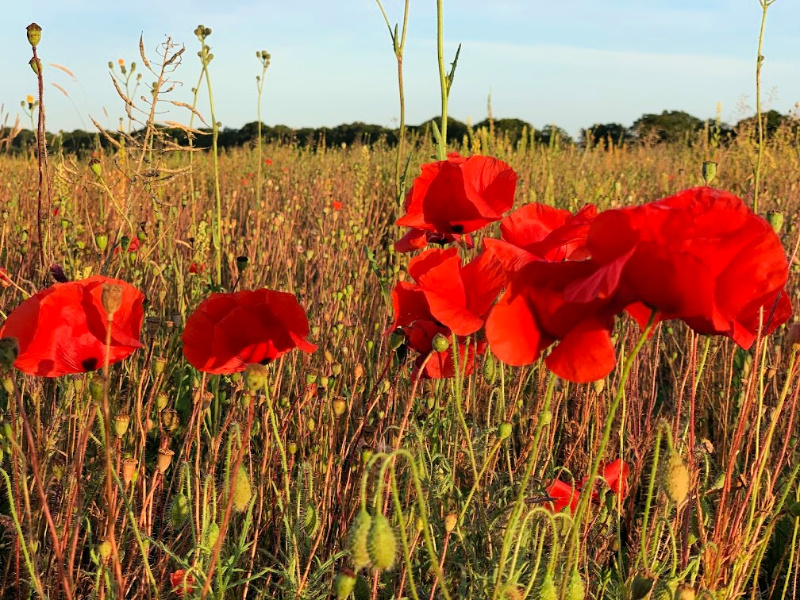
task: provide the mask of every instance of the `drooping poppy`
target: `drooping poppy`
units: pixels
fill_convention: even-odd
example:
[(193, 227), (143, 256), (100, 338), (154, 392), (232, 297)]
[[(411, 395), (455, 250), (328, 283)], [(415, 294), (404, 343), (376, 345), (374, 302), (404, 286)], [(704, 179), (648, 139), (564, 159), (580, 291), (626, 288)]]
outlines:
[(142, 346), (139, 339), (143, 318), (143, 294), (133, 286), (123, 281), (97, 275), (84, 280), (58, 283), (37, 293), (24, 301), (11, 313), (0, 331), (0, 336), (17, 338), (19, 345), (19, 355), (14, 364), (17, 369), (32, 375), (48, 377), (87, 372), (101, 368), (105, 361), (108, 321), (102, 298), (104, 284), (118, 286), (121, 291), (120, 306), (113, 315), (109, 353), (109, 365), (121, 361)]
[(214, 293), (202, 302), (188, 319), (182, 336), (184, 353), (189, 363), (201, 371), (213, 374), (229, 374), (241, 371), (250, 363), (269, 363), (294, 348), (313, 353), (317, 346), (307, 341), (309, 326), (305, 312), (293, 294), (263, 288), (255, 290), (245, 290), (234, 293)]
[(759, 315), (763, 312), (764, 334), (769, 333), (790, 318), (792, 310), (784, 287), (788, 278), (788, 260), (780, 241), (766, 220), (754, 214), (739, 198), (728, 192), (705, 187), (698, 187), (683, 191), (676, 195), (640, 206), (606, 211), (597, 216), (590, 225), (587, 246), (593, 261), (599, 265), (598, 272), (583, 282), (576, 281), (564, 291), (569, 301), (584, 302), (594, 299), (601, 287), (606, 295), (614, 295), (640, 323), (646, 322), (653, 309), (658, 311), (657, 320), (681, 319), (698, 333), (726, 335), (745, 349), (751, 346), (759, 329)]
[(430, 318), (450, 329), (455, 334), (465, 336), (473, 333), (483, 326), (484, 318), (507, 280), (500, 264), (491, 254), (484, 252), (464, 266), (455, 247), (447, 250), (437, 249), (427, 250), (410, 261), (408, 271), (417, 284), (399, 281), (393, 293), (395, 320), (390, 330), (400, 325), (408, 325), (417, 318), (425, 319)]
[(590, 223), (598, 213), (593, 205), (587, 205), (574, 215), (567, 210), (558, 209), (538, 203), (531, 203), (518, 209), (503, 219), (500, 226), (502, 239), (485, 238), (484, 243), (487, 249), (497, 257), (507, 271), (516, 271), (532, 260), (542, 260), (554, 262), (569, 260), (582, 260), (589, 257), (586, 242)]
[(422, 165), (420, 176), (415, 181), (405, 200), (405, 215), (396, 221), (397, 225), (436, 233), (441, 235), (466, 234), (477, 230), (492, 222), (499, 220), (512, 207), (516, 188), (517, 175), (509, 165), (495, 158), (478, 155), (466, 158), (453, 154), (445, 160)]
[(575, 281), (589, 280), (597, 268), (591, 261), (577, 261), (555, 262), (532, 261), (510, 276), (509, 286), (491, 311), (486, 321), (486, 335), (493, 353), (504, 363), (519, 366), (535, 362), (546, 348), (558, 342), (545, 360), (547, 367), (560, 377), (578, 383), (585, 383), (605, 377), (615, 365), (615, 354), (610, 335), (615, 315), (622, 308), (612, 300), (598, 295), (585, 302), (572, 302), (565, 295), (564, 290)]

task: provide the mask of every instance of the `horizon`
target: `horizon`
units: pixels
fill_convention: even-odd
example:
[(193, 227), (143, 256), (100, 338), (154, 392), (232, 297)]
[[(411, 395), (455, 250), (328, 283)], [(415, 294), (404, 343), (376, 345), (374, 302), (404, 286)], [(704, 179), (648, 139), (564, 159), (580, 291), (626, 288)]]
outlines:
[[(214, 31), (207, 41), (216, 57), (210, 64), (217, 121), (234, 130), (257, 120), (256, 75), (261, 72), (256, 50), (267, 50), (273, 58), (265, 78), (261, 122), (296, 129), (330, 127), (359, 121), (396, 129), (398, 109), (396, 64), (386, 26), (375, 1), (346, 2), (334, 7), (316, 0), (301, 5), (250, 0), (230, 1), (222, 11), (208, 0), (181, 0), (165, 6), (146, 0), (134, 6), (108, 6), (96, 0), (73, 0), (63, 3), (46, 0), (37, 8), (10, 6), (0, 28), (6, 46), (0, 72), (5, 85), (0, 98), (11, 123), (18, 112), (23, 127), (30, 124), (18, 105), (28, 94), (35, 95), (35, 79), (27, 62), (31, 56), (24, 29), (32, 20), (44, 28), (38, 50), (45, 67), (45, 107), (49, 131), (94, 130), (90, 117), (114, 131), (125, 109), (109, 78), (107, 64), (120, 58), (144, 71), (137, 44), (141, 33), (150, 60), (166, 34), (187, 48), (175, 78), (182, 83), (172, 99), (191, 103), (191, 89), (200, 73), (199, 44), (192, 32), (200, 22)], [(555, 123), (573, 137), (595, 124), (616, 122), (628, 127), (640, 116), (672, 110), (684, 111), (703, 120), (713, 118), (720, 102), (722, 120), (731, 123), (755, 114), (755, 61), (761, 12), (758, 2), (745, 0), (657, 1), (643, 7), (630, 0), (614, 0), (599, 7), (587, 0), (573, 0), (558, 6), (535, 6), (523, 0), (498, 0), (489, 12), (478, 0), (462, 0), (459, 5), (445, 3), (446, 62), (451, 62), (459, 42), (463, 46), (451, 94), (449, 113), (462, 121), (479, 122), (487, 117), (487, 99), (491, 96), (494, 119), (519, 118), (539, 129)], [(800, 98), (800, 35), (792, 24), (800, 21), (799, 5), (780, 1), (770, 7), (764, 39), (762, 81), (762, 109), (790, 113)], [(407, 124), (419, 124), (439, 114), (434, 7), (411, 3), (405, 62)], [(384, 4), (391, 22), (402, 20), (402, 3), (397, 0)], [(210, 120), (205, 87), (201, 88), (199, 111)], [(188, 112), (181, 109), (161, 118), (188, 122)], [(147, 92), (149, 77), (145, 76), (137, 97)]]

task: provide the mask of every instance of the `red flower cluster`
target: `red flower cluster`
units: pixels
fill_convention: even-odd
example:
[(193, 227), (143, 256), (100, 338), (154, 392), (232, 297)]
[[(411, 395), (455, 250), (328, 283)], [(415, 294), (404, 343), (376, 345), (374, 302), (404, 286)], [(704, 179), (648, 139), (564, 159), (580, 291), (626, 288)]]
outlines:
[(466, 369), (467, 374), (472, 371), (476, 354), (482, 354), (486, 343), (474, 341), (467, 346), (465, 337), (478, 331), (484, 325), (484, 319), (497, 295), (505, 283), (505, 276), (500, 264), (491, 254), (485, 252), (464, 266), (454, 247), (448, 250), (430, 249), (411, 260), (408, 272), (417, 283), (398, 282), (392, 294), (395, 319), (388, 331), (402, 327), (408, 347), (420, 353), (417, 363), (418, 368), (425, 364), (424, 376), (434, 378), (451, 377), (455, 374), (452, 351), (434, 352), (432, 345), (433, 338), (439, 334), (450, 340), (453, 333), (459, 336), (459, 366)]
[[(580, 498), (580, 494), (584, 492), (583, 488), (586, 484), (589, 477), (585, 477), (577, 485), (569, 484), (557, 479), (548, 485), (545, 490), (551, 499), (547, 505), (552, 511), (557, 513), (569, 507), (571, 514), (576, 510)], [(628, 491), (628, 485), (627, 480), (631, 471), (629, 465), (619, 458), (607, 464), (601, 464), (598, 475), (605, 483), (613, 494), (619, 495), (623, 501)], [(592, 498), (595, 502), (599, 500), (599, 494), (596, 490), (592, 490)]]
[(293, 294), (263, 288), (252, 291), (247, 290), (234, 293), (214, 293), (202, 302), (188, 319), (182, 337), (184, 354), (190, 364), (199, 370), (213, 374), (229, 374), (241, 371), (250, 363), (268, 363), (296, 347), (306, 352), (313, 352), (318, 347), (306, 340), (310, 330), (306, 315)]
[[(590, 204), (576, 214), (538, 204), (526, 205), (500, 221), (502, 240), (484, 238), (485, 251), (474, 271), (482, 276), (461, 277), (461, 263), (454, 251), (425, 252), (413, 261), (409, 271), (418, 284), (399, 283), (394, 292), (395, 321), (392, 327), (405, 326), (407, 339), (425, 322), (465, 337), (481, 328), (494, 293), (507, 288), (486, 319), (486, 337), (495, 355), (506, 364), (528, 365), (547, 352), (546, 366), (561, 377), (576, 382), (589, 382), (606, 376), (616, 363), (611, 333), (616, 316), (626, 311), (641, 323), (679, 318), (698, 333), (728, 336), (747, 349), (760, 331), (767, 335), (790, 318), (792, 311), (785, 289), (789, 267), (783, 247), (768, 223), (732, 194), (701, 186), (646, 205), (598, 212)], [(501, 218), (513, 202), (516, 174), (503, 162), (479, 155), (467, 159), (454, 155), (443, 161), (427, 164), (406, 197), (406, 214), (396, 223), (413, 229), (394, 245), (400, 252), (423, 248), (429, 243), (471, 242), (467, 234)], [(501, 264), (506, 280), (493, 267), (490, 275), (485, 266), (490, 264)], [(433, 338), (432, 325), (425, 325), (424, 341)], [(431, 352), (425, 342), (414, 349)]]
[(28, 374), (49, 377), (92, 371), (103, 367), (106, 351), (106, 341), (109, 324), (102, 299), (104, 283), (119, 286), (122, 291), (120, 306), (112, 316), (109, 354), (109, 363), (113, 364), (126, 358), (141, 346), (139, 338), (143, 317), (143, 294), (126, 282), (97, 275), (84, 280), (55, 284), (22, 302), (9, 316), (0, 332), (0, 336), (17, 338), (19, 345), (19, 354), (14, 364), (16, 368)]
[(482, 156), (462, 157), (457, 154), (450, 154), (447, 160), (422, 165), (422, 174), (415, 181), (405, 200), (405, 215), (396, 221), (396, 225), (411, 228), (410, 232), (396, 244), (396, 249), (401, 252), (424, 248), (429, 243), (445, 243), (463, 240), (471, 246), (471, 238), (465, 235), (502, 218), (503, 213), (512, 208), (518, 175), (505, 163), (491, 157)]

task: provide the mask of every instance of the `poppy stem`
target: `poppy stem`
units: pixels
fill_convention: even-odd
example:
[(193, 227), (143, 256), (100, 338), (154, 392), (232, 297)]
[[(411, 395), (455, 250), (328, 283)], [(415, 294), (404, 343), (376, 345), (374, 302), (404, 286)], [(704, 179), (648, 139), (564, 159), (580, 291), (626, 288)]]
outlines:
[(444, 23), (443, 10), (443, 0), (437, 0), (437, 48), (439, 72), (441, 92), (441, 122), (437, 150), (437, 156), (440, 161), (447, 159), (447, 120), (449, 88), (445, 67), (444, 58), (444, 40), (443, 27)]

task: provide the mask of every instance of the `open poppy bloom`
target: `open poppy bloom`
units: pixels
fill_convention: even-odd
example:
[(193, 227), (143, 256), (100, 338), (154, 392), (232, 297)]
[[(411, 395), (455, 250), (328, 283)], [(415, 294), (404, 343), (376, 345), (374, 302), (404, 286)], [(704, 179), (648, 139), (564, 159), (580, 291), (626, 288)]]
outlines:
[(472, 334), (483, 326), (484, 318), (506, 281), (505, 275), (498, 261), (490, 254), (485, 252), (464, 266), (455, 247), (446, 250), (438, 249), (427, 250), (410, 261), (408, 272), (417, 283), (399, 282), (393, 292), (395, 321), (390, 330), (400, 325), (409, 325), (415, 318), (432, 319), (448, 328), (454, 333), (461, 336)]
[(293, 294), (262, 288), (254, 291), (246, 290), (234, 293), (214, 293), (202, 302), (188, 319), (182, 337), (184, 354), (191, 365), (203, 372), (214, 374), (228, 374), (243, 371), (249, 363), (267, 364), (294, 348), (307, 352), (315, 351), (317, 346), (307, 341), (309, 326), (306, 314)]
[(504, 363), (517, 366), (534, 363), (545, 349), (558, 342), (545, 360), (547, 367), (558, 376), (577, 383), (587, 383), (605, 377), (615, 366), (615, 354), (610, 335), (615, 315), (623, 309), (611, 299), (596, 296), (585, 301), (571, 301), (564, 292), (574, 282), (591, 278), (598, 268), (590, 261), (545, 262), (534, 260), (510, 276), (510, 284), (490, 313), (486, 321), (486, 335), (493, 353)]
[(109, 365), (121, 361), (142, 346), (139, 339), (144, 314), (142, 293), (126, 282), (97, 275), (84, 280), (56, 284), (35, 294), (21, 303), (9, 316), (0, 332), (0, 336), (17, 338), (19, 345), (19, 354), (14, 364), (17, 369), (31, 375), (49, 377), (93, 371), (103, 366), (106, 354), (106, 339), (108, 328), (107, 314), (102, 302), (103, 286), (107, 283), (121, 288), (120, 306), (113, 315), (109, 353)]
[(788, 296), (784, 290), (788, 277), (788, 261), (780, 241), (766, 220), (756, 215), (737, 197), (730, 193), (706, 187), (696, 187), (667, 198), (640, 206), (604, 211), (591, 222), (587, 243), (592, 259), (599, 267), (598, 272), (581, 282), (576, 281), (564, 291), (568, 301), (587, 302), (597, 297), (599, 289), (606, 296), (614, 295), (640, 323), (646, 323), (652, 311), (657, 310), (657, 320), (680, 319), (700, 334), (725, 334), (745, 349), (751, 347), (759, 328), (760, 315), (763, 311), (764, 335), (769, 333), (790, 318), (792, 312)]
[(476, 231), (490, 223), (501, 219), (503, 214), (512, 207), (516, 188), (517, 175), (509, 165), (495, 158), (477, 155), (467, 158), (452, 153), (446, 160), (422, 165), (421, 174), (415, 181), (405, 200), (405, 215), (396, 221), (396, 225), (431, 232), (441, 235), (460, 235)]
[(587, 205), (574, 215), (567, 210), (558, 209), (538, 203), (531, 203), (518, 209), (503, 219), (500, 226), (502, 240), (484, 238), (484, 246), (499, 259), (507, 271), (516, 271), (532, 260), (541, 260), (553, 262), (568, 260), (582, 260), (589, 257), (586, 242), (590, 224), (597, 214), (596, 208), (592, 205)]
[(546, 506), (554, 513), (558, 513), (569, 507), (570, 513), (574, 513), (577, 507), (580, 497), (580, 493), (575, 486), (557, 479), (545, 488), (545, 491), (552, 500), (547, 502)]
[[(569, 507), (571, 514), (576, 510), (581, 493), (585, 493), (584, 488), (589, 477), (585, 477), (577, 484), (569, 484), (557, 479), (550, 483), (545, 489), (546, 493), (552, 500), (547, 504), (553, 512), (557, 513)], [(628, 492), (627, 481), (630, 471), (628, 464), (619, 458), (609, 463), (601, 463), (598, 475), (605, 481), (612, 493), (618, 495), (623, 501)], [(592, 500), (597, 503), (600, 499), (598, 491), (592, 490)]]
[(185, 569), (180, 569), (170, 574), (170, 582), (172, 590), (177, 597), (182, 597), (186, 594), (190, 594), (195, 590), (194, 585), (194, 578), (191, 574), (187, 574)]
[[(623, 500), (627, 496), (628, 488), (628, 478), (630, 474), (630, 467), (626, 462), (620, 459), (617, 459), (609, 463), (601, 463), (599, 470), (598, 475), (613, 493), (619, 495)], [(597, 491), (593, 489), (592, 496), (594, 500), (599, 500), (599, 495)], [(587, 484), (588, 476), (581, 481), (581, 488)]]

